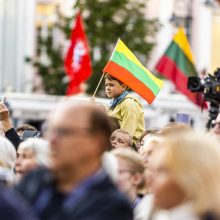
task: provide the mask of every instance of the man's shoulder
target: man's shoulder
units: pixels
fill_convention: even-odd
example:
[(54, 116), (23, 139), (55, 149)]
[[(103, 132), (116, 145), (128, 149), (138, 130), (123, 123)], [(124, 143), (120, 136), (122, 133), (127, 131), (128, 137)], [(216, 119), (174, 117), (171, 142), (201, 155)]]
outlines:
[[(110, 219), (121, 219), (119, 220), (128, 219), (132, 219), (133, 214), (132, 213), (132, 209), (130, 204), (126, 198), (122, 195), (114, 185), (108, 176), (106, 176), (106, 178), (95, 185), (79, 203), (77, 207), (78, 207), (77, 211), (79, 215), (77, 216), (78, 220), (82, 216), (88, 215), (85, 213), (89, 213), (90, 217), (90, 219), (98, 219), (96, 220), (103, 219), (107, 220)], [(96, 208), (99, 207), (98, 209)]]

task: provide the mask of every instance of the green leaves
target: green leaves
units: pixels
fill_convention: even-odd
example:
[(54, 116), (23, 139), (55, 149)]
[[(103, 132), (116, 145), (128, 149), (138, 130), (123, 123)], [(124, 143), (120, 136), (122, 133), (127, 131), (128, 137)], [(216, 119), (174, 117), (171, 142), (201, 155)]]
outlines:
[[(77, 8), (82, 12), (86, 32), (91, 50), (91, 57), (94, 57), (94, 48), (98, 48), (102, 58), (98, 60), (93, 59), (92, 63), (93, 65), (93, 73), (88, 82), (88, 92), (93, 93), (101, 76), (104, 67), (109, 58), (119, 36), (129, 47), (142, 61), (144, 56), (146, 61), (149, 56), (150, 52), (154, 45), (154, 43), (149, 41), (147, 37), (153, 38), (159, 27), (158, 20), (147, 20), (145, 17), (146, 5), (138, 1), (122, 0), (92, 0), (88, 1), (78, 0), (75, 6)], [(104, 94), (101, 90), (100, 95)]]
[[(138, 58), (145, 64), (154, 45), (153, 41), (148, 39), (153, 39), (159, 27), (158, 20), (147, 20), (145, 15), (146, 11), (146, 0), (142, 3), (138, 0), (77, 0), (73, 10), (77, 10), (80, 9), (84, 24), (86, 33), (90, 48), (93, 72), (91, 78), (87, 81), (88, 87), (87, 93), (93, 93), (102, 74), (102, 70), (110, 57), (118, 38), (120, 37)], [(54, 44), (56, 35), (52, 34), (55, 28), (61, 32), (66, 39), (70, 39), (71, 32), (75, 17), (65, 17), (58, 12), (58, 19), (54, 26), (49, 28), (47, 37), (46, 38), (39, 34), (37, 38), (37, 46), (36, 57), (26, 60), (33, 64), (36, 68), (37, 73), (42, 77), (42, 81), (45, 92), (49, 94), (64, 95), (67, 86), (66, 77), (63, 65), (64, 55), (66, 51), (63, 50), (64, 45), (64, 41), (60, 41), (58, 46)], [(104, 96), (105, 94), (103, 88), (102, 87), (97, 95)], [(42, 59), (42, 53), (46, 53), (47, 60)], [(41, 29), (37, 31), (41, 34)]]

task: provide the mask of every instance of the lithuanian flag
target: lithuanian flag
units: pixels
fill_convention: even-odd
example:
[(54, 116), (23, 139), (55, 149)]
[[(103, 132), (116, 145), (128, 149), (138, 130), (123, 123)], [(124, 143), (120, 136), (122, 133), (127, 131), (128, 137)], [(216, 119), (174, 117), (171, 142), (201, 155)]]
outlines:
[(121, 81), (138, 94), (150, 104), (151, 104), (159, 92), (163, 85), (162, 81), (154, 76), (151, 72), (144, 67), (137, 58), (120, 39), (119, 39), (111, 56), (110, 59), (102, 71), (109, 74)]
[(177, 32), (174, 36), (173, 39), (162, 57), (157, 64), (155, 68), (158, 73), (163, 76), (171, 80), (175, 85), (177, 90), (178, 90), (187, 96), (191, 101), (200, 106), (202, 106), (202, 99), (201, 95), (194, 93), (193, 93), (187, 89), (187, 85), (188, 77), (191, 76), (197, 76), (197, 72), (195, 66), (195, 64), (190, 45), (182, 27), (180, 27)]

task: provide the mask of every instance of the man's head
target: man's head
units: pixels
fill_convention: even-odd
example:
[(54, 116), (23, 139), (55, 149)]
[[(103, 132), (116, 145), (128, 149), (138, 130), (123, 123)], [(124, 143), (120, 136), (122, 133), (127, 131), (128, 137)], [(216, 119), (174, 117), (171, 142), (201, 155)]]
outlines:
[(212, 130), (216, 135), (220, 136), (220, 113), (219, 113), (214, 124), (214, 126)]
[(108, 98), (115, 98), (117, 97), (127, 90), (127, 86), (123, 83), (117, 79), (108, 74), (105, 77), (105, 88), (106, 94)]
[(96, 106), (89, 104), (74, 104), (72, 100), (68, 100), (57, 107), (51, 116), (48, 125), (48, 138), (51, 145), (52, 167), (53, 170), (60, 172), (69, 170), (70, 172), (79, 171), (81, 168), (86, 169), (86, 167), (90, 167), (91, 165), (100, 163), (102, 154), (106, 149), (109, 143), (109, 139), (111, 134), (111, 128), (108, 116), (101, 109)]

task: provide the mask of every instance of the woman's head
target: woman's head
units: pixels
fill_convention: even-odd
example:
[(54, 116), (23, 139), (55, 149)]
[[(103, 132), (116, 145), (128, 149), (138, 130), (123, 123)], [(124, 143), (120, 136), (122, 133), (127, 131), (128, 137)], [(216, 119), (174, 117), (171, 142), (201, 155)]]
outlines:
[(11, 142), (4, 137), (1, 137), (0, 135), (0, 182), (6, 183), (7, 184), (11, 184), (14, 180), (14, 170), (16, 158), (16, 152), (14, 147)]
[(20, 144), (17, 152), (18, 158), (17, 156), (16, 167), (16, 173), (22, 176), (24, 174), (34, 169), (38, 166), (49, 166), (50, 162), (49, 155), (50, 151), (49, 150), (49, 146), (48, 142), (42, 139), (38, 138), (30, 138)]
[(0, 135), (0, 158), (1, 166), (2, 166), (11, 170), (13, 170), (15, 166), (16, 157), (16, 153), (15, 148), (9, 140), (4, 137), (1, 137)]
[(127, 149), (119, 148), (112, 151), (110, 152), (117, 158), (118, 164), (118, 175), (117, 184), (120, 190), (124, 193), (129, 197), (133, 194), (137, 194), (138, 187), (142, 185), (143, 181), (143, 177), (145, 169), (145, 167), (142, 159), (140, 155), (136, 152), (130, 149)]
[(144, 131), (140, 137), (139, 136), (138, 142), (138, 146), (137, 144), (138, 150), (139, 151), (144, 144), (145, 141), (147, 137), (150, 137), (159, 131), (158, 129), (151, 129), (153, 130), (148, 130)]
[(174, 207), (186, 201), (190, 201), (192, 202), (196, 212), (200, 214), (203, 212), (220, 210), (215, 204), (219, 204), (220, 192), (219, 184), (220, 182), (220, 174), (217, 169), (220, 167), (220, 156), (219, 143), (208, 135), (198, 134), (191, 130), (181, 130), (163, 136), (163, 140), (161, 143), (161, 148), (158, 150), (157, 155), (154, 161), (154, 168), (156, 172), (153, 179), (153, 192), (155, 196), (155, 205), (167, 209)]

